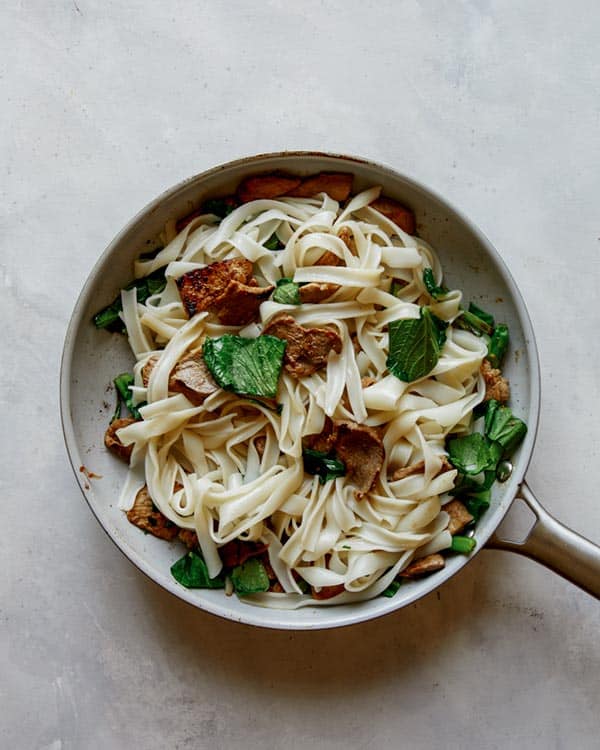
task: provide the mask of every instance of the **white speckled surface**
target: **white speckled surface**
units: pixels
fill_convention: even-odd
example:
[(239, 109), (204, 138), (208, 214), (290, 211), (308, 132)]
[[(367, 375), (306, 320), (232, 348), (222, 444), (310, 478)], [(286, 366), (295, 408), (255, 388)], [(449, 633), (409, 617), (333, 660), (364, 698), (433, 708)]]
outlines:
[(530, 561), (499, 552), (483, 553), (440, 591), (394, 616), (339, 631), (292, 633), (263, 631), (218, 620), (179, 602), (139, 574), (104, 535), (79, 494), (64, 451), (58, 413), (58, 367), (64, 332), (79, 288), (99, 253), (125, 222), (160, 191), (190, 174), (242, 155), (291, 148), (346, 151), (391, 164), (442, 192), (478, 224), (502, 253), (527, 300), (537, 334), (543, 373), (541, 431), (527, 479), (548, 510), (577, 530), (599, 542), (600, 347), (597, 340), (600, 233), (600, 5), (580, 0), (552, 9), (544, 2), (277, 2), (183, 3), (40, 0), (3, 3), (0, 10), (2, 129), (2, 395), (2, 534), (0, 592), (0, 734), (2, 747), (65, 750), (84, 748), (388, 748), (597, 748), (600, 607), (596, 601)]

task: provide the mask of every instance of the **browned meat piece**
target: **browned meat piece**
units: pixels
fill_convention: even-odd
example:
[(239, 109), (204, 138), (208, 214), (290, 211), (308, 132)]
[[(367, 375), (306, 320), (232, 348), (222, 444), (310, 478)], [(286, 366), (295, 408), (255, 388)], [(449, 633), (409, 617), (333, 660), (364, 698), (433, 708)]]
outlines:
[(343, 592), (345, 588), (343, 584), (338, 585), (321, 587), (318, 592), (314, 587), (311, 587), (311, 594), (313, 599), (320, 600), (324, 600), (332, 598)]
[(178, 540), (182, 542), (188, 549), (193, 550), (198, 549), (198, 539), (197, 535), (195, 531), (190, 529), (181, 529), (181, 527), (178, 531)]
[(117, 430), (127, 426), (137, 421), (130, 418), (115, 419), (109, 426), (105, 433), (104, 440), (105, 446), (119, 458), (128, 463), (130, 459), (133, 448), (133, 444), (127, 446), (123, 445), (116, 434)]
[(357, 497), (359, 498), (371, 490), (379, 475), (385, 456), (383, 444), (380, 435), (374, 428), (348, 421), (334, 421), (334, 426), (337, 433), (335, 441), (335, 450), (339, 459), (343, 461), (346, 467), (346, 475), (357, 487)]
[(314, 264), (316, 266), (337, 266), (342, 265), (343, 261), (334, 253), (330, 251), (325, 251), (320, 257)]
[(221, 323), (225, 325), (246, 325), (257, 318), (260, 304), (269, 297), (275, 286), (259, 287), (256, 282), (246, 285), (241, 283), (236, 280), (232, 280), (220, 298), (216, 300), (212, 309), (217, 315)]
[(173, 540), (178, 534), (180, 530), (177, 526), (170, 521), (155, 507), (149, 495), (147, 486), (145, 486), (137, 493), (133, 507), (127, 513), (127, 517), (130, 522), (144, 531), (162, 539), (169, 540)]
[(328, 453), (334, 449), (335, 440), (337, 436), (337, 432), (334, 428), (333, 422), (329, 417), (325, 417), (324, 427), (321, 433), (307, 435), (304, 439), (304, 443), (307, 448), (324, 453)]
[(415, 218), (413, 212), (396, 201), (386, 197), (380, 197), (371, 203), (370, 207), (375, 209), (381, 213), (392, 221), (408, 234), (415, 235), (416, 229)]
[(180, 276), (176, 282), (185, 308), (190, 318), (198, 312), (211, 309), (223, 294), (232, 280), (236, 280), (243, 284), (248, 284), (252, 276), (253, 269), (250, 261), (241, 258), (215, 262), (201, 269), (196, 269)]
[(400, 468), (395, 470), (391, 477), (391, 481), (397, 481), (406, 477), (416, 474), (424, 472), (425, 464), (424, 460), (420, 460), (414, 464)]
[(363, 389), (375, 384), (377, 381), (376, 379), (369, 376), (366, 376), (361, 378), (361, 385)]
[(269, 592), (278, 593), (284, 593), (284, 590), (279, 581), (275, 580), (276, 581), (271, 581), (269, 588)]
[(262, 555), (267, 549), (267, 545), (253, 542), (248, 542), (235, 539), (219, 547), (219, 554), (225, 568), (232, 568), (242, 564), (252, 557), (256, 557)]
[[(422, 459), (414, 464), (395, 470), (391, 477), (391, 481), (397, 481), (408, 476), (424, 472), (425, 463)], [(454, 468), (444, 455), (442, 458), (442, 464), (436, 475), (437, 476), (445, 472)]]
[(338, 285), (333, 283), (321, 282), (310, 282), (299, 287), (299, 295), (302, 303), (318, 303), (323, 301), (332, 296), (341, 287)]
[[(213, 393), (219, 389), (205, 363), (202, 354), (198, 352), (186, 357), (176, 364), (170, 376), (168, 385), (169, 391), (181, 393), (187, 397), (194, 405), (199, 406)], [(155, 356), (151, 356), (142, 369), (142, 379), (144, 386), (148, 385), (151, 372), (159, 358)]]
[(399, 575), (404, 578), (415, 578), (429, 574), (442, 569), (445, 567), (445, 561), (443, 556), (439, 554), (432, 554), (417, 560), (408, 565)]
[(298, 187), (301, 183), (301, 179), (293, 176), (280, 174), (267, 174), (254, 177), (250, 177), (245, 179), (238, 188), (237, 194), (241, 202), (244, 203), (259, 199), (272, 199), (282, 196)]
[(302, 180), (300, 185), (290, 190), (287, 195), (294, 197), (311, 197), (319, 193), (325, 192), (332, 198), (337, 201), (345, 201), (349, 196), (352, 189), (353, 175), (344, 173), (329, 173), (324, 172), (307, 177)]
[(453, 535), (460, 533), (467, 525), (473, 521), (473, 517), (462, 502), (456, 499), (454, 499), (442, 506), (442, 510), (446, 511), (449, 514), (450, 518), (448, 526), (448, 531)]
[(343, 227), (339, 232), (338, 236), (345, 244), (353, 255), (357, 255), (357, 250), (356, 245), (353, 234), (349, 228)]
[(274, 287), (270, 286), (261, 289), (252, 277), (252, 263), (245, 259), (238, 258), (229, 260), (215, 262), (202, 269), (196, 269), (181, 276), (176, 282), (185, 308), (190, 318), (198, 312), (207, 310), (216, 314), (220, 321), (226, 325), (244, 325), (256, 318), (261, 302), (269, 296)]
[(306, 328), (296, 323), (293, 317), (289, 315), (283, 314), (275, 317), (263, 330), (264, 334), (277, 337), (287, 342), (284, 358), (284, 367), (292, 376), (299, 378), (311, 375), (325, 365), (330, 351), (341, 352), (342, 342), (337, 330), (326, 328)]
[(481, 365), (480, 371), (484, 378), (486, 386), (486, 392), (484, 400), (487, 401), (493, 399), (503, 403), (507, 402), (510, 397), (510, 388), (508, 380), (503, 377), (500, 370), (492, 367), (488, 359), (484, 359)]

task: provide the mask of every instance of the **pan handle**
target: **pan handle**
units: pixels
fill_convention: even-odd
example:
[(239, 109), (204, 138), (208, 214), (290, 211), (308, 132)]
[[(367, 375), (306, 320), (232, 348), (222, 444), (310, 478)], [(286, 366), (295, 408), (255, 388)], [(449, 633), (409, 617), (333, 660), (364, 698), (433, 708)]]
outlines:
[(522, 499), (537, 518), (525, 539), (520, 543), (501, 538), (495, 533), (487, 543), (488, 548), (512, 551), (528, 557), (542, 564), (578, 586), (591, 595), (600, 599), (600, 547), (596, 545), (559, 522), (545, 510), (532, 493), (527, 484), (523, 482), (515, 498)]

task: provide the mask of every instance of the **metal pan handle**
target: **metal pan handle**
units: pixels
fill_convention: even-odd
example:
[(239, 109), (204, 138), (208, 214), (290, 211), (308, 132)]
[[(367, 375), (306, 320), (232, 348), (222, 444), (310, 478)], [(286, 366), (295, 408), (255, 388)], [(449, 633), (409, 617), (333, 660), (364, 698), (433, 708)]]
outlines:
[(520, 487), (516, 497), (522, 500), (535, 515), (536, 520), (525, 539), (521, 543), (501, 538), (495, 533), (487, 543), (488, 548), (512, 551), (528, 557), (542, 564), (575, 584), (591, 595), (600, 599), (600, 547), (596, 545), (559, 522), (545, 510), (535, 497), (527, 485), (523, 483)]

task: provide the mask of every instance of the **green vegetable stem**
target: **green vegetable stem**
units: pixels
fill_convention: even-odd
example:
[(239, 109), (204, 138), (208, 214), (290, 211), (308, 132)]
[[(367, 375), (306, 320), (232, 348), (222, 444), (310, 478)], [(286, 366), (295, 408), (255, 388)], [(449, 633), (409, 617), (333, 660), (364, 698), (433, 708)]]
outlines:
[[(144, 304), (150, 296), (160, 293), (164, 288), (166, 284), (164, 273), (164, 267), (147, 276), (133, 281), (124, 288), (127, 290), (135, 288), (136, 292), (137, 301)], [(125, 328), (119, 314), (122, 310), (121, 293), (112, 301), (112, 303), (98, 312), (93, 318), (93, 322), (96, 327), (100, 329), (106, 329), (114, 332), (125, 333)]]
[(139, 409), (145, 402), (136, 406), (133, 402), (133, 395), (130, 387), (134, 384), (134, 376), (129, 373), (122, 373), (113, 380), (117, 392), (118, 404), (113, 420), (121, 416), (121, 409), (120, 405), (122, 401), (126, 406), (134, 419), (139, 420), (142, 418)]

